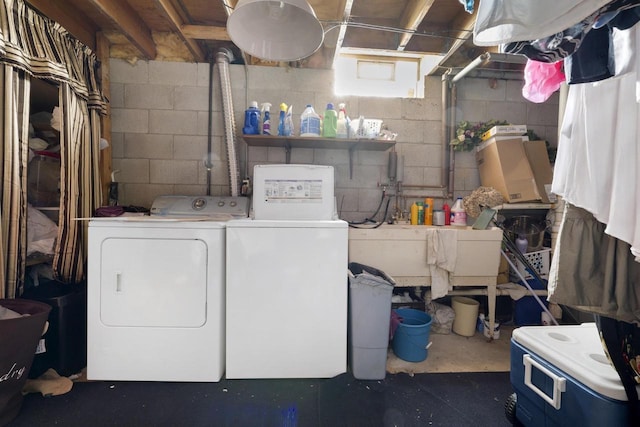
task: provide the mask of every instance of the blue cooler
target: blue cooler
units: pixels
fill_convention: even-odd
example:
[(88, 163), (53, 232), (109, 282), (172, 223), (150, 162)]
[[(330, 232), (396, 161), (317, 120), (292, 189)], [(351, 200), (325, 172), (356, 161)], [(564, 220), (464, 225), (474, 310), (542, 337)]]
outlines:
[(520, 327), (513, 331), (511, 342), (511, 365), (510, 378), (516, 395), (515, 416), (524, 426), (628, 426), (627, 396), (617, 372), (609, 362), (604, 352), (595, 323), (586, 323), (581, 325)]

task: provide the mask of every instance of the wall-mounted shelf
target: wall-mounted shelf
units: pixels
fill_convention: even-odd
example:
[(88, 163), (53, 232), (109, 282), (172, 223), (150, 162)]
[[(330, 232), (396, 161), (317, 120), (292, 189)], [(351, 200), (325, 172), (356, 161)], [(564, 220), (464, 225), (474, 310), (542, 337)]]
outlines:
[(396, 141), (368, 139), (345, 139), (310, 137), (288, 137), (268, 135), (240, 135), (249, 146), (262, 147), (280, 147), (285, 149), (286, 155), (286, 164), (290, 163), (291, 149), (296, 148), (329, 149), (345, 149), (349, 151), (350, 177), (352, 174), (352, 155), (354, 150), (385, 151), (394, 146)]

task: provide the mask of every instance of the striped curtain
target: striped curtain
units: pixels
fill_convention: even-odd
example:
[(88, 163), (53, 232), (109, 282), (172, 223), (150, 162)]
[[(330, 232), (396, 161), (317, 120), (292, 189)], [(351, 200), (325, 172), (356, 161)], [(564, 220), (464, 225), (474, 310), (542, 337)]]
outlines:
[(28, 102), (30, 95), (30, 81), (25, 72), (6, 65), (0, 65), (2, 112), (0, 117), (2, 132), (2, 182), (0, 197), (2, 208), (0, 220), (1, 227), (0, 256), (2, 260), (2, 267), (0, 271), (0, 298), (13, 298), (17, 296), (17, 290), (24, 281), (24, 271), (26, 258), (27, 236), (27, 215), (26, 192), (27, 184), (26, 169), (28, 161), (28, 128), (29, 106)]
[[(78, 282), (85, 279), (87, 227), (86, 221), (76, 221), (77, 218), (89, 218), (101, 203), (102, 198), (99, 171), (100, 116), (107, 111), (97, 79), (98, 61), (92, 51), (70, 35), (64, 28), (33, 10), (22, 0), (3, 0), (0, 10), (0, 63), (5, 64), (3, 121), (13, 120), (18, 128), (10, 134), (6, 125), (2, 141), (4, 178), (0, 194), (2, 206), (2, 238), (0, 252), (4, 264), (0, 274), (4, 280), (0, 296), (13, 297), (20, 295), (24, 279), (24, 260), (26, 253), (26, 189), (28, 117), (28, 102), (22, 110), (14, 105), (29, 99), (28, 78), (40, 78), (58, 82), (61, 93), (61, 181), (60, 185), (61, 197), (59, 228), (52, 269), (57, 279), (64, 282)], [(14, 73), (23, 73), (26, 92), (15, 94), (22, 101), (16, 101), (7, 108), (7, 87), (16, 93), (15, 80), (7, 78)]]

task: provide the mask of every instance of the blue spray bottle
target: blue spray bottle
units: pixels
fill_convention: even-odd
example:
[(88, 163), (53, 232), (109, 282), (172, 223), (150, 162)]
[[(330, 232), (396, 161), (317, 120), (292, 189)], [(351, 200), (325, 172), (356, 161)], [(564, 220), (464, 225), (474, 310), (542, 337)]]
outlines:
[(262, 104), (263, 123), (262, 126), (262, 134), (265, 135), (271, 135), (270, 122), (270, 110), (271, 104), (267, 102), (266, 102)]

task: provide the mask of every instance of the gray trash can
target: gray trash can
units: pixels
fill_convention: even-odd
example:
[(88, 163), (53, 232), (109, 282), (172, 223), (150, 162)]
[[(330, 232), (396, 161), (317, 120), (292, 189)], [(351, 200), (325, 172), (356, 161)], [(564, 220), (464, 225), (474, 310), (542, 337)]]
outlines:
[(352, 262), (349, 266), (349, 325), (348, 329), (349, 343), (349, 362), (353, 375), (356, 379), (373, 380), (385, 379), (386, 370), (387, 350), (388, 350), (392, 292), (395, 282), (383, 272), (375, 268)]

